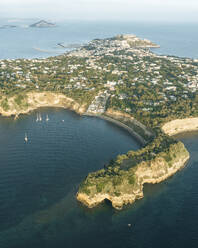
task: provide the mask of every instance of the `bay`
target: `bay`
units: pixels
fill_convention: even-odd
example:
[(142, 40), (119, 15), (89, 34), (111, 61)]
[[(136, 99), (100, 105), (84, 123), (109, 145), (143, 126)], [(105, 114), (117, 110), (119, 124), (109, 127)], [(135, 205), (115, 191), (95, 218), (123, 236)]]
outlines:
[[(0, 248), (25, 248), (84, 247), (125, 248), (192, 247), (198, 247), (197, 227), (198, 223), (197, 205), (198, 201), (198, 183), (197, 179), (198, 161), (197, 149), (198, 145), (198, 133), (182, 134), (176, 137), (185, 144), (190, 153), (191, 157), (185, 168), (169, 179), (157, 185), (146, 185), (144, 189), (144, 198), (120, 212), (115, 210), (109, 205), (105, 203), (94, 209), (88, 209), (77, 202), (75, 197), (79, 184), (88, 173), (99, 169), (112, 158), (131, 149), (138, 149), (139, 145), (125, 131), (114, 125), (103, 120), (87, 117), (81, 117), (72, 112), (61, 109), (39, 109), (28, 115), (21, 116), (18, 120), (0, 117)], [(160, 54), (166, 54), (185, 57), (198, 58), (198, 42), (197, 23), (187, 24), (106, 22), (62, 22), (54, 29), (32, 29), (21, 27), (14, 29), (0, 29), (0, 59), (46, 57), (60, 54), (65, 51), (57, 47), (58, 41), (65, 44), (78, 43), (84, 43), (94, 38), (103, 38), (122, 33), (134, 33), (143, 38), (147, 38), (159, 44), (162, 48), (153, 50)], [(36, 114), (40, 112), (43, 118), (43, 122), (36, 122)], [(28, 137), (28, 144), (24, 143), (25, 132)], [(45, 52), (37, 51), (35, 47), (45, 50)], [(47, 113), (50, 120), (46, 122)]]

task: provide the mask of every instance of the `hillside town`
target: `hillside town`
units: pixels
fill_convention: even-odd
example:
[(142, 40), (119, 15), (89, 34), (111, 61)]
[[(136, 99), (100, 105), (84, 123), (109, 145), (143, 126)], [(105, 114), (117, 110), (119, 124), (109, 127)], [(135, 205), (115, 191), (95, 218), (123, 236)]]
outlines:
[(163, 113), (164, 118), (169, 113), (171, 107), (174, 115), (178, 106), (197, 99), (198, 81), (198, 61), (191, 59), (156, 54), (150, 49), (160, 47), (149, 40), (139, 38), (134, 35), (119, 35), (115, 37), (104, 39), (96, 39), (79, 48), (59, 56), (42, 59), (32, 59), (0, 60), (0, 75), (1, 97), (29, 91), (47, 91), (60, 92), (74, 99), (79, 102), (87, 102), (88, 106), (87, 111), (97, 114), (103, 113), (107, 107), (113, 107), (132, 114), (148, 116), (150, 113), (158, 115)]

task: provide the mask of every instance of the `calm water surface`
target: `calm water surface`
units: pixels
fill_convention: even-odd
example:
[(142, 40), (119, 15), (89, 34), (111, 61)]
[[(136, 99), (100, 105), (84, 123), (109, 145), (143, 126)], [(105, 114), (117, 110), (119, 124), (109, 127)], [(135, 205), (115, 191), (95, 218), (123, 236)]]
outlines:
[[(124, 153), (131, 149), (136, 149), (140, 146), (126, 132), (114, 125), (100, 119), (88, 117), (81, 117), (71, 112), (65, 110), (51, 109), (42, 109), (41, 114), (43, 118), (43, 122), (36, 122), (37, 110), (30, 115), (23, 116), (16, 120), (9, 118), (0, 118), (0, 222), (0, 248), (3, 245), (11, 247), (12, 243), (18, 242), (22, 246), (25, 238), (31, 245), (32, 241), (31, 235), (39, 235), (37, 242), (43, 245), (44, 236), (50, 231), (48, 228), (52, 228), (55, 236), (59, 236), (58, 225), (64, 225), (64, 240), (73, 237), (82, 229), (89, 223), (90, 219), (86, 219), (86, 211), (76, 202), (75, 197), (79, 184), (89, 171), (94, 171), (100, 168), (112, 158), (119, 154)], [(27, 132), (28, 139), (28, 143), (24, 143), (24, 136)], [(79, 220), (79, 215), (83, 215), (83, 223)], [(46, 115), (48, 114), (50, 120), (46, 123)], [(47, 228), (45, 233), (43, 229)], [(16, 234), (16, 240), (13, 238)], [(31, 228), (36, 229), (31, 231)]]
[[(83, 247), (90, 248), (94, 247), (99, 248), (165, 248), (169, 247), (177, 248), (198, 248), (198, 208), (198, 133), (187, 134), (176, 136), (185, 144), (191, 155), (190, 160), (185, 168), (163, 183), (156, 185), (146, 185), (144, 191), (145, 197), (120, 212), (113, 209), (107, 203), (90, 210), (78, 203), (75, 198), (79, 184), (88, 173), (99, 169), (112, 158), (131, 149), (138, 149), (139, 145), (126, 132), (112, 124), (96, 118), (81, 117), (69, 111), (57, 109), (41, 109), (14, 121), (13, 119), (0, 117), (0, 248), (74, 248)], [(33, 29), (21, 28), (0, 30), (0, 59), (23, 57), (27, 58), (38, 57), (46, 57), (64, 52), (56, 47), (57, 42), (71, 43), (86, 42), (94, 38), (110, 37), (120, 33), (134, 33), (141, 37), (150, 39), (162, 46), (157, 52), (163, 54), (170, 54), (198, 58), (198, 42), (197, 24), (180, 24), (118, 23), (84, 23), (61, 23), (56, 29)], [(42, 115), (43, 122), (36, 122), (36, 116), (39, 111)], [(47, 53), (35, 51), (32, 47), (37, 47), (50, 51)], [(28, 136), (28, 144), (24, 143), (25, 132)], [(44, 121), (48, 113), (50, 119), (49, 122)], [(128, 227), (128, 222), (132, 224), (131, 228)]]
[[(43, 122), (36, 122), (36, 111), (15, 121), (5, 118), (0, 119), (0, 135), (1, 139), (0, 154), (0, 247), (16, 248), (35, 247), (39, 248), (48, 247), (99, 247), (127, 247), (153, 248), (164, 247), (198, 247), (198, 238), (197, 234), (198, 218), (197, 206), (198, 202), (198, 182), (197, 178), (198, 170), (198, 159), (197, 155), (198, 143), (198, 133), (183, 135), (176, 137), (184, 142), (191, 155), (191, 159), (185, 168), (168, 180), (158, 185), (147, 185), (144, 190), (145, 196), (142, 200), (137, 201), (134, 205), (126, 207), (123, 211), (115, 211), (110, 205), (105, 204), (90, 210), (78, 203), (75, 199), (75, 195), (78, 185), (88, 172), (99, 169), (111, 158), (130, 149), (137, 149), (139, 146), (125, 131), (103, 120), (79, 116), (69, 111), (54, 109), (40, 109), (43, 118)], [(29, 140), (27, 144), (24, 143), (24, 132), (27, 132)], [(47, 113), (50, 117), (49, 123), (44, 120)], [(129, 223), (133, 224), (131, 228), (127, 227)]]
[[(149, 22), (145, 23), (137, 22), (118, 22), (92, 21), (88, 22), (82, 21), (70, 21), (57, 23), (57, 27), (53, 28), (24, 28), (24, 26), (36, 22), (36, 20), (25, 20), (18, 23), (8, 23), (0, 19), (0, 25), (7, 24), (15, 24), (20, 27), (7, 29), (0, 29), (0, 59), (15, 58), (22, 58), (47, 57), (63, 53), (67, 50), (59, 48), (56, 43), (62, 43), (66, 44), (77, 43), (82, 44), (96, 38), (103, 38), (112, 37), (118, 34), (135, 34), (142, 38), (146, 38), (162, 46), (158, 49), (154, 49), (156, 53), (162, 54), (175, 55), (185, 57), (198, 58), (198, 48), (197, 44), (198, 38), (198, 32), (195, 31), (198, 29), (198, 23), (155, 23)], [(41, 49), (40, 51), (35, 49)]]

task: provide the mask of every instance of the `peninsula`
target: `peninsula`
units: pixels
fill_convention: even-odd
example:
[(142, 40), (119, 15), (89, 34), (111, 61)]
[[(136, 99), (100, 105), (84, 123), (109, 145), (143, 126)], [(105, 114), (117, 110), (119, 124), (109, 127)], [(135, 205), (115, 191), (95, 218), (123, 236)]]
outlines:
[(67, 108), (73, 110), (82, 115), (91, 115), (105, 119), (123, 127), (143, 145), (139, 151), (130, 151), (113, 159), (99, 171), (90, 173), (80, 185), (76, 196), (78, 200), (89, 207), (93, 207), (107, 199), (112, 202), (113, 207), (120, 209), (125, 205), (143, 197), (143, 184), (148, 183), (158, 183), (173, 175), (185, 165), (189, 158), (189, 154), (184, 145), (173, 138), (174, 134), (198, 129), (198, 60), (154, 54), (151, 50), (160, 46), (148, 40), (139, 38), (134, 35), (118, 35), (112, 38), (96, 39), (74, 50), (61, 55), (44, 59), (28, 59), (0, 60), (0, 113), (5, 116), (16, 116), (27, 113), (37, 108), (46, 106)]

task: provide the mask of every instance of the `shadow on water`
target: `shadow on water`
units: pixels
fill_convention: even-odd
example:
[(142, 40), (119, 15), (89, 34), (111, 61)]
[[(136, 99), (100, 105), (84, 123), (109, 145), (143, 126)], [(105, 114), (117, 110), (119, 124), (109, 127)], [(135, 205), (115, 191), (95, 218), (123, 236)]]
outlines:
[(105, 203), (107, 207), (112, 208), (112, 203), (109, 199), (105, 199), (104, 201), (104, 205)]

